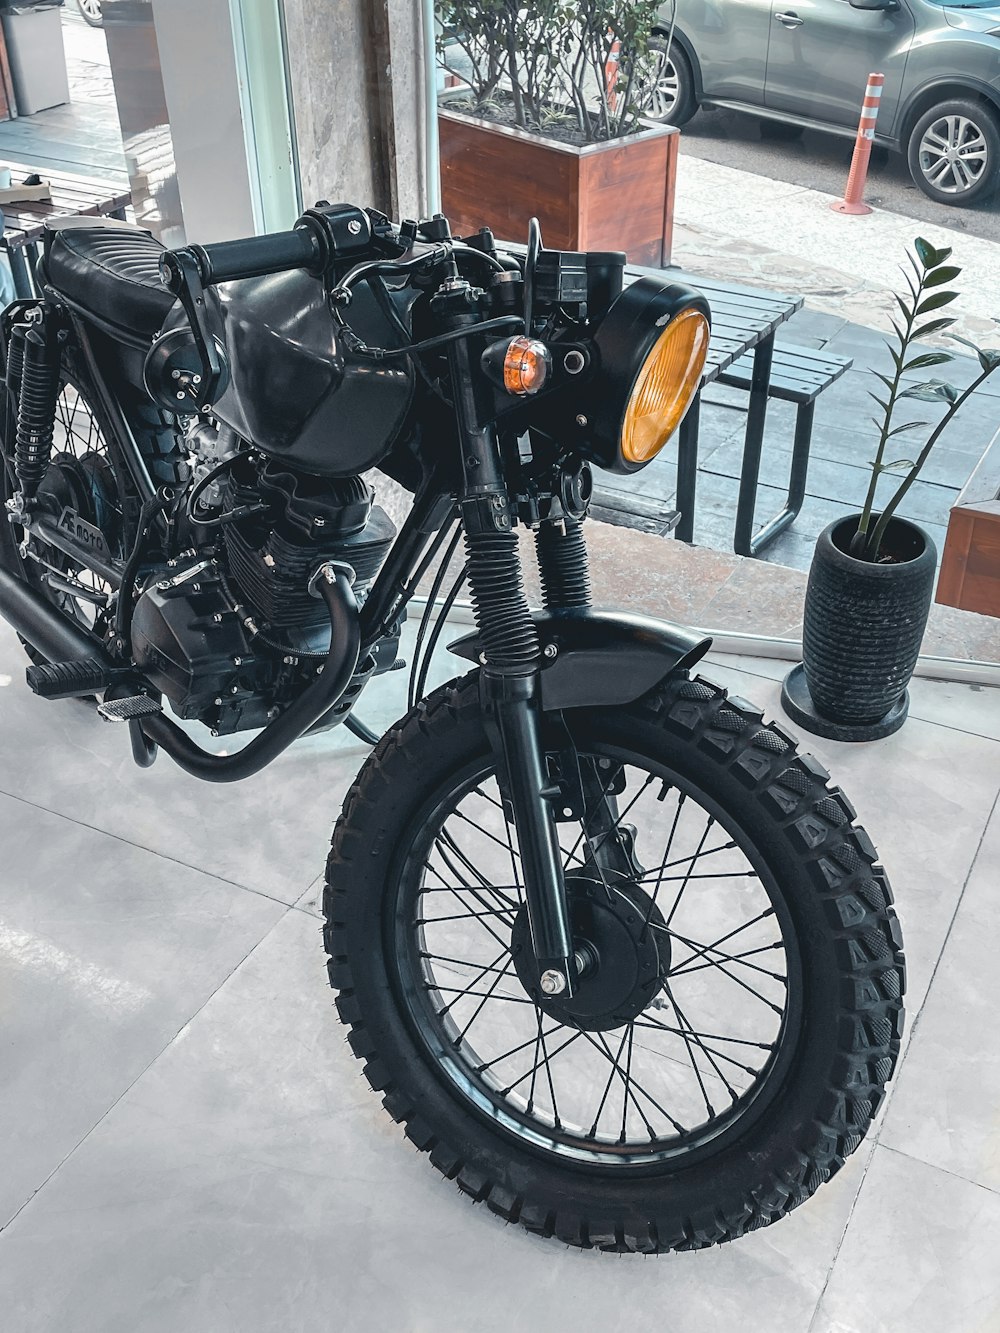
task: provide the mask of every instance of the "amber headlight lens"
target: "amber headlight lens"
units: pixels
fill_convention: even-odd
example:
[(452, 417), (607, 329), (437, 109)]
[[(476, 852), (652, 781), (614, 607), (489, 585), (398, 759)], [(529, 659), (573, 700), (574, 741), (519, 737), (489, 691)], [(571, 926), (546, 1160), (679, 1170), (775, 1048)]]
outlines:
[(705, 296), (687, 285), (645, 275), (624, 288), (593, 332), (593, 372), (571, 399), (567, 394), (567, 411), (574, 415), (563, 429), (585, 459), (611, 472), (628, 475), (650, 464), (679, 426), (699, 389), (709, 345), (711, 315)]
[(634, 464), (646, 464), (659, 452), (680, 424), (700, 384), (709, 341), (709, 323), (699, 309), (686, 309), (677, 314), (667, 325), (649, 353), (639, 372), (628, 401), (622, 427), (620, 452), (627, 461)]

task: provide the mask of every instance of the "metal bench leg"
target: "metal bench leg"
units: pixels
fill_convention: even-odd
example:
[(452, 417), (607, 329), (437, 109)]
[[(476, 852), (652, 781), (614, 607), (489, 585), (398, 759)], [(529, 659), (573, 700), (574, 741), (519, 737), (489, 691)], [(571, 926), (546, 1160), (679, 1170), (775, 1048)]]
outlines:
[(752, 531), (763, 441), (774, 339), (773, 334), (760, 343), (755, 350), (737, 509), (734, 543), (736, 553), (747, 556), (752, 554)]
[(39, 255), (37, 243), (31, 242), (24, 247), (33, 293), (39, 291), (39, 286), (37, 276), (37, 263)]
[(13, 282), (17, 299), (26, 300), (33, 298), (35, 294), (32, 284), (30, 274), (21, 247), (11, 247), (7, 252), (11, 267)]
[(689, 543), (693, 542), (697, 476), (700, 412), (700, 391), (696, 395), (681, 425), (678, 436), (677, 493), (677, 507), (680, 512), (680, 518), (675, 528), (677, 538)]
[(752, 538), (750, 544), (750, 554), (755, 556), (791, 525), (800, 510), (805, 495), (815, 400), (800, 405), (797, 409), (788, 495), (785, 508), (762, 527)]

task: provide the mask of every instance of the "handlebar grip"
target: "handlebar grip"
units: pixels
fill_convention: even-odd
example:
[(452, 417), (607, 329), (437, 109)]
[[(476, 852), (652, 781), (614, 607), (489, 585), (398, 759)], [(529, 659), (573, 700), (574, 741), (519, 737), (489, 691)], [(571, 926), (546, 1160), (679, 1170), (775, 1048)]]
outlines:
[(314, 233), (305, 227), (297, 227), (290, 231), (190, 247), (196, 259), (204, 286), (280, 272), (297, 268), (315, 269), (321, 261), (320, 245)]

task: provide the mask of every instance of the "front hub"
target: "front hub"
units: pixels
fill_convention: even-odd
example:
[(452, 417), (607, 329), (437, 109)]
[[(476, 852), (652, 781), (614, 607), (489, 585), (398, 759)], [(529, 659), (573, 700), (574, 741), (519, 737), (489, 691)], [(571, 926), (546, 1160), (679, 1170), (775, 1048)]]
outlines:
[(635, 1019), (655, 997), (670, 966), (669, 936), (662, 916), (651, 898), (634, 881), (606, 870), (602, 874), (592, 867), (566, 874), (566, 891), (575, 952), (582, 966), (572, 998), (544, 993), (532, 945), (526, 906), (519, 909), (513, 926), (511, 946), (515, 969), (523, 987), (543, 1012), (560, 1023), (590, 1031), (604, 1031), (619, 1028)]

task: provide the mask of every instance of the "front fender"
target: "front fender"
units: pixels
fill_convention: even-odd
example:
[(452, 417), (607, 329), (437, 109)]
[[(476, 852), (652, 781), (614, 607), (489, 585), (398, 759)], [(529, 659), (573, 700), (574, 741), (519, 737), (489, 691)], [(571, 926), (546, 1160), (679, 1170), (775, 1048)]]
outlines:
[[(540, 697), (543, 710), (627, 704), (642, 696), (675, 670), (687, 669), (699, 661), (710, 648), (712, 640), (666, 622), (643, 616), (578, 608), (570, 611), (532, 613), (543, 649), (554, 644), (556, 655), (543, 658), (540, 673)], [(481, 646), (478, 634), (470, 634), (449, 645), (450, 652), (474, 662), (480, 660)]]

